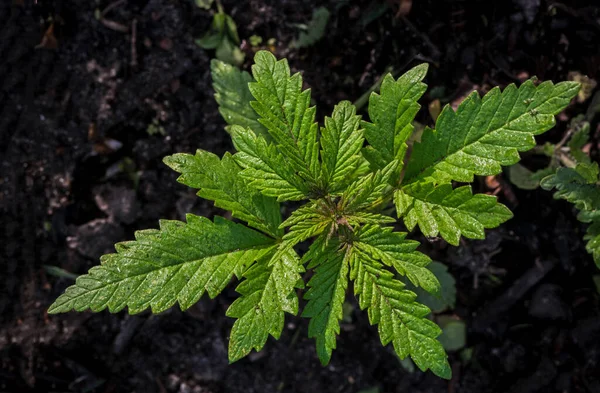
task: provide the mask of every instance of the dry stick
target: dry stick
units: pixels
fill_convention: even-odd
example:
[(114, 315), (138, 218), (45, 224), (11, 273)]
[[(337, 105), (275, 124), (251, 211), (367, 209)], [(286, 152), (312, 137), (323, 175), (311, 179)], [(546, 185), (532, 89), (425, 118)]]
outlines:
[(131, 40), (131, 60), (130, 65), (133, 70), (137, 69), (138, 64), (137, 57), (136, 43), (137, 39), (137, 19), (133, 19), (131, 27), (131, 33), (132, 31)]
[(110, 4), (101, 12), (100, 17), (101, 19), (111, 10), (117, 7), (126, 2), (128, 1), (126, 0), (118, 0)]
[(100, 22), (105, 26), (113, 30), (121, 32), (129, 32), (129, 27), (120, 23), (110, 20), (105, 18), (105, 16), (108, 12), (122, 4), (127, 2), (127, 0), (118, 0), (110, 4), (100, 13)]
[(492, 331), (491, 327), (504, 317), (504, 314), (519, 302), (531, 288), (538, 284), (557, 264), (557, 261), (553, 259), (547, 259), (543, 260), (536, 260), (535, 264), (530, 268), (519, 278), (515, 281), (511, 287), (484, 308), (482, 312), (474, 318), (472, 325), (473, 331), (483, 334), (488, 334)]

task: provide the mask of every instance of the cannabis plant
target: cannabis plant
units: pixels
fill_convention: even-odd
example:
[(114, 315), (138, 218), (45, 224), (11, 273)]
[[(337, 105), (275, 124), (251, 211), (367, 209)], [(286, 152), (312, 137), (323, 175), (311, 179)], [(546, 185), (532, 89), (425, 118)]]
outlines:
[[(409, 148), (413, 120), (420, 107), (417, 101), (425, 91), (426, 63), (415, 67), (396, 80), (388, 75), (382, 82), (380, 94), (371, 94), (368, 107), (369, 121), (363, 121), (349, 101), (339, 103), (321, 127), (316, 123), (310, 90), (303, 90), (301, 74), (291, 75), (288, 63), (265, 51), (257, 52), (251, 76), (215, 59), (212, 64), (216, 98), (237, 152), (220, 157), (199, 149), (195, 155), (178, 154), (165, 158), (165, 163), (182, 175), (177, 179), (243, 223), (216, 216), (215, 221), (189, 214), (185, 221), (160, 221), (160, 229), (136, 232), (136, 240), (117, 244), (115, 254), (102, 256), (101, 263), (82, 276), (49, 308), (49, 313), (90, 310), (117, 312), (127, 307), (132, 315), (148, 308), (157, 314), (178, 303), (183, 311), (196, 303), (205, 292), (213, 299), (227, 286), (234, 275), (241, 283), (236, 287), (240, 297), (227, 309), (227, 316), (235, 318), (229, 341), (229, 360), (233, 362), (264, 346), (269, 335), (278, 339), (283, 329), (285, 313), (298, 314), (299, 294), (310, 270), (302, 316), (309, 318), (308, 335), (316, 340), (316, 350), (321, 363), (328, 364), (339, 333), (345, 296), (351, 281), (361, 309), (367, 309), (370, 322), (377, 325), (382, 344), (392, 343), (400, 359), (410, 356), (421, 370), (429, 369), (442, 378), (452, 375), (444, 349), (436, 339), (441, 329), (427, 317), (431, 310), (416, 301), (416, 294), (405, 287), (405, 280), (435, 295), (440, 290), (438, 281), (427, 267), (431, 259), (417, 250), (420, 243), (395, 230), (396, 218), (389, 215), (391, 203), (409, 231), (417, 227), (429, 238), (441, 237), (456, 246), (462, 237), (483, 240), (486, 228), (493, 228), (511, 218), (512, 213), (492, 196), (472, 193), (470, 185), (454, 186), (454, 182), (471, 183), (476, 175), (494, 175), (519, 160), (519, 153), (535, 146), (534, 136), (555, 126), (554, 116), (567, 106), (580, 87), (572, 82), (510, 85), (504, 91), (494, 88), (482, 98), (474, 91), (455, 111), (446, 106), (437, 120), (435, 129), (426, 128), (420, 141)], [(295, 201), (282, 211), (281, 203)]]
[(555, 199), (564, 199), (572, 203), (580, 211), (576, 218), (583, 223), (589, 223), (584, 239), (587, 241), (586, 250), (592, 255), (596, 264), (600, 269), (600, 171), (597, 163), (579, 163), (574, 167), (562, 167), (556, 170), (556, 173), (548, 176), (541, 180), (541, 187), (547, 190), (557, 189), (554, 195)]
[(590, 224), (583, 239), (587, 241), (586, 248), (592, 256), (599, 269), (600, 266), (600, 172), (597, 163), (593, 163), (583, 149), (589, 140), (590, 124), (600, 110), (600, 93), (596, 93), (585, 115), (579, 115), (571, 120), (569, 128), (562, 139), (556, 144), (546, 143), (545, 145), (536, 147), (535, 152), (548, 156), (550, 159), (547, 167), (533, 172), (518, 163), (509, 168), (509, 178), (517, 187), (525, 189), (534, 189), (540, 186), (547, 190), (557, 189), (553, 196), (557, 199), (564, 199), (574, 204), (579, 211), (577, 218), (581, 222)]

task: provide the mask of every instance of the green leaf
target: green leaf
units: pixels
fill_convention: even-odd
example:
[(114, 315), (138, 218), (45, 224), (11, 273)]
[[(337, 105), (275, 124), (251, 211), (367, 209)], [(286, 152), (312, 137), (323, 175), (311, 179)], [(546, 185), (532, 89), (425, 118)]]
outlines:
[(439, 338), (440, 343), (441, 343), (446, 351), (458, 351), (466, 346), (466, 326), (464, 322), (448, 316), (442, 316), (438, 318), (438, 323), (442, 329), (442, 333)]
[(213, 20), (209, 31), (204, 34), (204, 36), (196, 40), (196, 44), (204, 49), (217, 49), (215, 54), (218, 59), (231, 64), (239, 66), (243, 63), (245, 55), (239, 48), (240, 41), (237, 31), (237, 27), (233, 19), (228, 15), (221, 11), (213, 15)]
[(300, 242), (323, 233), (326, 229), (330, 229), (333, 224), (332, 218), (328, 216), (326, 212), (321, 210), (314, 202), (301, 207), (294, 211), (288, 219), (281, 224), (280, 228), (290, 227), (288, 232), (284, 235), (283, 240), (289, 244), (288, 248)]
[(319, 174), (318, 147), (317, 136), (318, 126), (314, 119), (316, 110), (314, 106), (310, 107), (311, 94), (309, 89), (302, 91), (302, 77), (297, 73), (292, 76), (286, 59), (277, 61), (274, 55), (267, 51), (259, 51), (255, 56), (255, 63), (252, 67), (253, 76), (256, 81), (249, 84), (250, 91), (256, 100), (250, 103), (259, 116), (259, 120), (268, 130), (274, 141), (278, 151), (284, 156), (289, 165), (308, 183), (315, 185)]
[(579, 210), (596, 210), (600, 209), (600, 199), (599, 168), (597, 163), (589, 164), (580, 163), (574, 168), (563, 167), (558, 169), (555, 174), (545, 177), (541, 182), (541, 186), (546, 190), (556, 189), (554, 196), (557, 199), (564, 199), (574, 204)]
[(381, 205), (384, 201), (386, 193), (391, 187), (390, 182), (398, 175), (399, 161), (393, 160), (382, 169), (364, 176), (360, 178), (350, 185), (342, 194), (339, 204), (339, 210), (347, 214), (352, 214), (356, 211), (373, 209)]
[(511, 211), (505, 206), (497, 202), (496, 197), (482, 194), (473, 195), (470, 186), (464, 186), (453, 189), (451, 184), (443, 184), (436, 186), (430, 182), (425, 183), (412, 183), (395, 192), (394, 197), (398, 217), (402, 217), (405, 224), (410, 231), (418, 224), (423, 234), (429, 237), (436, 237), (439, 233), (449, 244), (458, 245), (461, 235), (471, 239), (485, 239), (485, 228), (495, 228), (512, 217)]
[(584, 146), (588, 143), (589, 139), (590, 123), (581, 119), (574, 118), (571, 123), (572, 127), (576, 129), (569, 141), (567, 145), (569, 148), (569, 153), (577, 162), (589, 164), (591, 163), (590, 157), (582, 150)]
[(216, 58), (227, 63), (240, 67), (243, 63), (245, 58), (245, 53), (239, 48), (238, 44), (236, 44), (229, 39), (223, 38), (219, 44), (216, 48), (215, 54)]
[(434, 274), (426, 267), (431, 261), (429, 257), (415, 250), (419, 247), (419, 242), (406, 239), (406, 233), (394, 232), (392, 227), (382, 227), (374, 225), (366, 225), (357, 232), (353, 241), (354, 246), (365, 253), (389, 266), (394, 267), (397, 272), (402, 275), (407, 277), (414, 285), (422, 288), (431, 293), (437, 294), (440, 290), (440, 285)]
[(316, 268), (313, 276), (308, 284), (309, 288), (305, 295), (305, 299), (309, 301), (303, 311), (302, 316), (311, 319), (309, 323), (308, 334), (310, 338), (315, 338), (318, 357), (323, 365), (327, 365), (331, 359), (332, 350), (336, 348), (336, 337), (340, 332), (339, 322), (343, 317), (344, 312), (343, 307), (348, 284), (349, 254), (340, 248), (339, 242), (332, 242), (323, 250), (318, 242), (312, 245), (320, 249), (310, 263), (309, 268)]
[(344, 219), (352, 226), (357, 226), (363, 224), (371, 224), (382, 225), (394, 223), (397, 221), (394, 218), (381, 214), (366, 212), (361, 212), (359, 211), (344, 215)]
[(381, 341), (384, 346), (391, 341), (397, 354), (401, 360), (410, 355), (415, 364), (423, 371), (431, 369), (434, 374), (449, 380), (451, 376), (451, 369), (447, 360), (447, 356), (442, 346), (435, 338), (440, 335), (441, 329), (434, 323), (426, 318), (429, 313), (429, 308), (415, 302), (416, 295), (412, 292), (405, 289), (403, 283), (393, 278), (393, 274), (382, 268), (380, 263), (361, 251), (353, 249), (351, 256), (351, 266), (350, 277), (354, 282), (354, 293), (359, 296), (359, 304), (361, 309), (367, 308), (371, 324), (377, 324)]
[(511, 165), (519, 161), (519, 153), (535, 147), (535, 135), (543, 133), (555, 125), (555, 115), (564, 109), (578, 92), (580, 85), (575, 82), (562, 82), (555, 85), (548, 81), (535, 86), (532, 81), (527, 81), (518, 88), (514, 85), (509, 85), (502, 93), (499, 88), (494, 88), (481, 99), (475, 91), (460, 104), (456, 113), (447, 105), (438, 118), (435, 130), (425, 129), (420, 142), (414, 144), (410, 160), (406, 168), (404, 183), (413, 183), (431, 177), (438, 183), (446, 183), (451, 181), (472, 182), (474, 175), (494, 175), (501, 172), (501, 165)]
[(211, 62), (211, 72), (215, 94), (215, 98), (219, 106), (219, 111), (226, 123), (230, 125), (238, 125), (242, 127), (248, 127), (253, 130), (256, 134), (264, 137), (268, 137), (268, 133), (265, 127), (258, 122), (258, 115), (250, 105), (252, 98), (248, 85), (253, 79), (250, 74), (220, 60), (214, 59)]
[(539, 188), (539, 180), (534, 179), (534, 172), (530, 171), (529, 169), (518, 163), (508, 167), (508, 176), (510, 181), (516, 186), (521, 189), (526, 190), (533, 190)]
[(417, 102), (428, 86), (421, 82), (427, 73), (428, 65), (422, 64), (413, 68), (396, 80), (389, 74), (384, 77), (381, 85), (380, 94), (374, 93), (370, 95), (368, 111), (371, 122), (362, 122), (365, 132), (365, 136), (370, 145), (362, 152), (371, 164), (372, 168), (379, 169), (384, 167), (393, 160), (397, 160), (402, 164), (407, 148), (406, 142), (414, 130), (412, 123), (421, 106)]
[(223, 39), (227, 39), (225, 35), (225, 24), (226, 14), (221, 12), (214, 14), (209, 31), (205, 33), (202, 37), (196, 40), (197, 45), (204, 49), (216, 49)]
[(195, 0), (195, 4), (200, 8), (206, 9), (206, 10), (210, 9), (214, 0)]
[(587, 242), (586, 249), (588, 253), (592, 254), (594, 261), (598, 268), (600, 268), (600, 218), (597, 218), (588, 228), (584, 237)]
[(456, 297), (456, 283), (454, 278), (448, 271), (447, 267), (443, 264), (439, 262), (433, 261), (428, 265), (428, 269), (435, 275), (440, 284), (441, 289), (440, 290), (439, 296), (435, 296), (422, 289), (417, 287), (408, 289), (413, 290), (417, 295), (417, 300), (427, 306), (434, 313), (440, 313), (455, 307)]
[(233, 216), (245, 221), (251, 226), (264, 232), (274, 237), (279, 238), (283, 235), (283, 231), (278, 227), (281, 223), (280, 205), (272, 198), (264, 195), (247, 185), (245, 180), (238, 175), (241, 169), (230, 154), (226, 153), (221, 161), (215, 154), (198, 149), (195, 155), (185, 154), (177, 154), (165, 157), (164, 162), (174, 170), (182, 174), (177, 181), (190, 187), (200, 189), (198, 196), (215, 202), (215, 206), (232, 212)]
[(269, 334), (278, 340), (284, 326), (285, 312), (296, 315), (298, 311), (298, 300), (295, 290), (296, 285), (301, 279), (300, 275), (304, 270), (296, 253), (290, 249), (286, 253), (278, 254), (276, 259), (272, 254), (266, 256), (244, 273), (245, 280), (235, 289), (242, 295), (228, 309), (226, 315), (237, 319), (234, 324), (230, 335), (229, 350), (229, 362), (235, 362), (248, 354), (253, 348), (258, 351), (264, 346)]
[(313, 10), (312, 18), (308, 23), (304, 31), (300, 32), (298, 39), (294, 40), (290, 45), (291, 48), (302, 48), (312, 46), (324, 36), (330, 13), (326, 7), (319, 7)]
[(261, 191), (264, 195), (276, 197), (278, 201), (297, 200), (307, 199), (310, 193), (310, 189), (302, 178), (296, 174), (291, 166), (272, 143), (268, 143), (263, 137), (257, 135), (248, 128), (244, 128), (237, 126), (231, 126), (231, 132), (234, 145), (239, 152), (234, 157), (239, 165), (245, 169), (239, 174), (248, 180), (249, 184)]
[(540, 183), (542, 179), (550, 175), (555, 174), (557, 167), (558, 169), (558, 164), (554, 164), (551, 162), (550, 166), (547, 167), (536, 171), (532, 173), (531, 177), (532, 181), (536, 181), (536, 182)]
[(322, 129), (320, 143), (321, 141), (322, 174), (328, 187), (329, 193), (334, 194), (338, 192), (347, 186), (349, 181), (353, 179), (352, 175), (359, 166), (361, 158), (360, 151), (363, 145), (364, 140), (362, 132), (359, 128), (361, 117), (356, 115), (356, 108), (348, 101), (343, 101), (334, 107), (332, 117), (325, 117), (325, 128)]
[(213, 298), (224, 289), (234, 274), (239, 277), (246, 268), (272, 248), (273, 239), (244, 226), (216, 217), (214, 223), (205, 218), (187, 214), (187, 223), (164, 220), (160, 222), (160, 230), (147, 230), (135, 232), (136, 240), (116, 244), (117, 253), (105, 255), (101, 258), (102, 265), (91, 268), (88, 274), (78, 277), (75, 285), (70, 287), (50, 306), (49, 313), (58, 313), (73, 310), (82, 311), (88, 308), (95, 312), (108, 308), (113, 314), (128, 306), (130, 314), (138, 313), (150, 307), (154, 313), (162, 312), (178, 302), (183, 311), (197, 302), (205, 291)]

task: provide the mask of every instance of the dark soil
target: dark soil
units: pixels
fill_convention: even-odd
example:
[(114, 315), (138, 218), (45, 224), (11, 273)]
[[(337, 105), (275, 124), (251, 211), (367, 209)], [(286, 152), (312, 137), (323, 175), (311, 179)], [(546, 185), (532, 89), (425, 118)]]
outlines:
[[(185, 314), (175, 308), (159, 315), (73, 313), (48, 316), (45, 309), (73, 280), (48, 273), (44, 266), (56, 266), (79, 275), (98, 263), (99, 255), (112, 251), (114, 242), (131, 239), (135, 230), (158, 226), (158, 218), (181, 219), (186, 212), (210, 216), (223, 213), (175, 182), (176, 175), (160, 161), (164, 155), (200, 148), (222, 154), (232, 147), (213, 98), (209, 69), (212, 52), (201, 49), (193, 41), (208, 29), (212, 15), (187, 0), (127, 0), (108, 11), (104, 24), (94, 16), (111, 1), (37, 0), (0, 1), (0, 257), (0, 392), (353, 392), (378, 387), (380, 392), (600, 392), (600, 298), (591, 278), (597, 271), (581, 240), (585, 227), (576, 220), (572, 207), (541, 190), (521, 192), (500, 177), (500, 199), (514, 211), (515, 218), (498, 230), (490, 231), (487, 241), (464, 241), (459, 249), (424, 239), (423, 251), (448, 265), (458, 284), (457, 316), (467, 322), (470, 358), (463, 353), (449, 354), (455, 377), (449, 382), (421, 372), (407, 373), (390, 349), (380, 345), (376, 330), (355, 306), (351, 322), (344, 323), (330, 366), (321, 367), (307, 333), (307, 320), (291, 316), (279, 342), (270, 338), (264, 350), (229, 366), (226, 353), (228, 334), (234, 321), (223, 314), (236, 296), (233, 283), (215, 302), (204, 298)], [(561, 3), (544, 0), (482, 1), (415, 1), (407, 16), (396, 15), (399, 1), (389, 1), (390, 8), (377, 17), (377, 1), (260, 0), (222, 2), (237, 23), (242, 39), (255, 34), (276, 39), (275, 54), (288, 58), (293, 70), (301, 70), (319, 108), (320, 120), (341, 99), (357, 100), (390, 65), (399, 73), (424, 60), (431, 64), (427, 79), (430, 89), (417, 120), (432, 124), (426, 107), (436, 97), (451, 103), (475, 88), (482, 92), (536, 75), (541, 80), (565, 80), (569, 71), (578, 71), (596, 79), (600, 77), (600, 7), (597, 0), (575, 0)], [(332, 14), (325, 38), (308, 49), (289, 49), (299, 23), (306, 23), (317, 5), (326, 5)], [(588, 104), (573, 104), (558, 120), (557, 127), (538, 140), (560, 141), (569, 119), (585, 111)], [(598, 159), (598, 122), (592, 123), (592, 158)], [(247, 69), (254, 49), (244, 42)], [(163, 131), (150, 136), (149, 125), (154, 123)], [(476, 188), (483, 192), (493, 192), (482, 180)]]

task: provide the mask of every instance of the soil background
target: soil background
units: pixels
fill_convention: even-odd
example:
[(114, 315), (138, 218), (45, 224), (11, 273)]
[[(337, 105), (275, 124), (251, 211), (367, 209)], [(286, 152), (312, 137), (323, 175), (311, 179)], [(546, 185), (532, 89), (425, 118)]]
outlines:
[[(513, 210), (515, 217), (499, 229), (488, 231), (487, 241), (464, 240), (459, 248), (411, 234), (423, 242), (422, 251), (448, 266), (457, 281), (457, 306), (450, 314), (467, 322), (467, 351), (449, 353), (454, 377), (448, 382), (427, 373), (405, 371), (390, 348), (381, 347), (377, 333), (349, 295), (354, 310), (343, 326), (330, 366), (321, 367), (307, 332), (308, 320), (289, 316), (280, 341), (269, 340), (264, 350), (228, 366), (226, 350), (232, 320), (223, 314), (236, 296), (234, 282), (214, 302), (205, 298), (184, 314), (175, 307), (161, 315), (91, 312), (47, 316), (46, 308), (73, 281), (46, 268), (51, 265), (79, 275), (96, 265), (101, 254), (113, 252), (113, 243), (133, 238), (134, 230), (157, 227), (159, 218), (182, 219), (186, 211), (210, 217), (224, 213), (176, 182), (176, 174), (161, 163), (164, 155), (206, 149), (220, 155), (233, 148), (214, 100), (208, 64), (215, 52), (201, 49), (193, 41), (209, 29), (212, 14), (187, 0), (128, 0), (112, 4), (105, 0), (4, 0), (0, 6), (0, 392), (246, 392), (448, 392), (467, 393), (600, 392), (600, 297), (591, 276), (599, 274), (581, 239), (586, 227), (576, 220), (574, 208), (543, 190), (521, 191), (503, 177), (476, 180), (474, 189), (495, 194)], [(474, 89), (484, 93), (494, 85), (507, 86), (535, 75), (541, 80), (567, 80), (570, 70), (600, 78), (600, 6), (596, 0), (551, 1), (541, 0), (486, 1), (440, 0), (404, 1), (222, 0), (223, 6), (237, 23), (248, 68), (255, 50), (247, 41), (252, 34), (275, 40), (272, 49), (278, 57), (287, 57), (293, 70), (302, 72), (322, 119), (340, 99), (357, 100), (391, 66), (398, 74), (419, 63), (429, 62), (428, 87), (417, 121), (432, 125), (427, 106), (437, 98), (452, 104)], [(326, 6), (332, 13), (324, 38), (310, 48), (294, 49), (289, 46), (317, 6)], [(573, 103), (558, 119), (556, 128), (538, 138), (539, 143), (560, 141), (571, 118), (586, 111), (587, 103)], [(598, 161), (598, 120), (592, 123), (590, 155)], [(544, 163), (527, 155), (524, 162), (532, 168)], [(97, 15), (111, 6), (103, 21)]]

